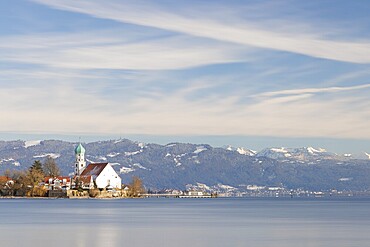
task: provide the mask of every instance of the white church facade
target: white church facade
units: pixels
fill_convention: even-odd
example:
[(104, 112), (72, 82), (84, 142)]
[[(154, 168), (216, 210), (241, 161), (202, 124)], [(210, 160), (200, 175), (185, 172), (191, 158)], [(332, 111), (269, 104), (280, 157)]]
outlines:
[(83, 188), (90, 189), (95, 187), (100, 189), (104, 189), (104, 188), (108, 189), (113, 188), (121, 189), (122, 185), (122, 182), (120, 177), (109, 163), (92, 163), (86, 166), (85, 155), (85, 149), (80, 143), (75, 149), (75, 155), (76, 159), (75, 166), (75, 178), (83, 183)]

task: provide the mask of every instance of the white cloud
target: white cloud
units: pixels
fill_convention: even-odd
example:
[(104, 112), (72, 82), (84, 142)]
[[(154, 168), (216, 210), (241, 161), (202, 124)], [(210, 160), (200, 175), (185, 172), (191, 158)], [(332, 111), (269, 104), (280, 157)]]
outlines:
[[(223, 16), (215, 17), (215, 15), (203, 13), (203, 16), (193, 15), (187, 8), (186, 11), (174, 13), (159, 7), (150, 2), (144, 2), (118, 1), (108, 0), (103, 2), (90, 0), (86, 1), (62, 0), (33, 0), (36, 2), (60, 9), (87, 14), (98, 18), (109, 19), (125, 23), (129, 23), (183, 33), (194, 36), (203, 37), (244, 45), (289, 52), (320, 58), (357, 63), (370, 63), (370, 41), (352, 41), (330, 40), (322, 37), (322, 29), (315, 32), (299, 29), (287, 31), (272, 30), (268, 27), (261, 26), (251, 21), (235, 18), (225, 21)], [(292, 26), (302, 26), (292, 22)]]
[(275, 96), (290, 95), (294, 95), (299, 94), (297, 95), (303, 94), (324, 93), (332, 93), (337, 92), (350, 91), (370, 88), (370, 84), (364, 84), (362, 85), (351, 86), (345, 87), (337, 87), (317, 88), (311, 88), (295, 89), (283, 90), (271, 92), (266, 92), (256, 95), (256, 97), (270, 97)]
[(74, 69), (117, 69), (140, 70), (156, 70), (177, 69), (193, 67), (211, 64), (226, 63), (252, 60), (254, 58), (248, 55), (249, 51), (243, 47), (218, 42), (206, 41), (202, 39), (179, 36), (175, 36), (159, 38), (138, 42), (127, 42), (121, 41), (112, 30), (110, 38), (100, 39), (100, 33), (93, 34), (93, 33), (79, 35), (73, 34), (63, 34), (53, 35), (49, 38), (44, 34), (39, 36), (35, 35), (14, 37), (4, 37), (0, 43), (0, 50), (2, 54), (0, 60), (11, 62), (38, 64), (47, 66)]
[[(187, 99), (187, 97), (205, 88), (192, 84), (188, 87), (171, 94), (162, 93), (152, 97), (141, 97), (128, 100), (124, 97), (120, 100), (114, 99), (104, 96), (94, 95), (65, 86), (51, 85), (44, 90), (40, 90), (32, 88), (24, 89), (10, 89), (2, 90), (0, 94), (0, 112), (5, 119), (0, 124), (0, 131), (55, 133), (77, 134), (81, 133), (108, 134), (135, 134), (174, 135), (256, 135), (294, 137), (300, 136), (311, 137), (315, 136), (328, 137), (361, 138), (370, 138), (370, 133), (367, 129), (370, 117), (370, 110), (363, 106), (367, 99), (366, 92), (355, 96), (347, 95), (332, 96), (330, 100), (326, 100), (313, 94), (284, 95), (276, 98), (258, 98), (255, 102), (241, 103), (242, 95), (226, 96), (213, 95), (195, 99)], [(17, 95), (10, 98), (6, 95)], [(369, 89), (356, 89), (361, 91)]]
[[(288, 31), (274, 30), (256, 25), (253, 21), (242, 20), (237, 16), (226, 21), (214, 13), (197, 16), (188, 9), (181, 13), (173, 13), (148, 5), (141, 5), (123, 1), (81, 1), (37, 0), (54, 7), (127, 23), (155, 27), (147, 34), (123, 33), (116, 30), (94, 31), (75, 34), (67, 33), (50, 33), (5, 37), (0, 40), (0, 62), (16, 65), (0, 72), (0, 80), (2, 87), (0, 94), (0, 114), (5, 118), (0, 123), (0, 131), (80, 134), (78, 133), (109, 134), (197, 135), (258, 135), (291, 137), (304, 136), (370, 138), (370, 133), (367, 129), (370, 123), (369, 94), (370, 84), (351, 86), (327, 86), (344, 81), (349, 85), (353, 85), (352, 79), (364, 75), (355, 73), (320, 84), (314, 74), (322, 64), (307, 68), (307, 61), (291, 66), (293, 62), (282, 59), (281, 53), (273, 53), (281, 59), (271, 61), (261, 58), (262, 48), (284, 51), (349, 62), (366, 63), (370, 61), (368, 42), (360, 43), (325, 40), (311, 30), (309, 34), (301, 34), (305, 31), (292, 28)], [(176, 70), (212, 64), (239, 62), (260, 62), (227, 67), (215, 67), (199, 70)], [(294, 81), (308, 81), (315, 76), (310, 87)], [(30, 63), (36, 66), (23, 66), (19, 63)], [(162, 31), (165, 35), (156, 35)]]

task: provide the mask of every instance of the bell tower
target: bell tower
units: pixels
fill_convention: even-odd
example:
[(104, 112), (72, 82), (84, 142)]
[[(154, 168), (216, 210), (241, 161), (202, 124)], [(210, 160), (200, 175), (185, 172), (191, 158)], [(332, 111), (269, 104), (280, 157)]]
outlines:
[(86, 166), (85, 157), (85, 150), (81, 143), (79, 143), (79, 144), (75, 149), (75, 155), (76, 159), (75, 164), (75, 175), (78, 176), (82, 173)]

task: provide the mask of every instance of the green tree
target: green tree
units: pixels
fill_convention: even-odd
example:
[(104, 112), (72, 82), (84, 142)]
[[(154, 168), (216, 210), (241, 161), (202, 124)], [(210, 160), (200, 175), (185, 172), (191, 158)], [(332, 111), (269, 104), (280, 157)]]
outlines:
[(53, 158), (49, 156), (44, 163), (42, 167), (42, 169), (44, 173), (45, 176), (55, 177), (60, 176), (60, 169), (57, 164)]
[(29, 190), (29, 195), (33, 197), (34, 196), (42, 196), (40, 193), (40, 183), (43, 182), (45, 176), (42, 167), (42, 163), (38, 160), (36, 160), (26, 173), (24, 178), (23, 179), (23, 185), (26, 186), (27, 190)]
[(31, 171), (37, 171), (43, 173), (43, 168), (42, 164), (40, 160), (36, 160), (29, 169)]

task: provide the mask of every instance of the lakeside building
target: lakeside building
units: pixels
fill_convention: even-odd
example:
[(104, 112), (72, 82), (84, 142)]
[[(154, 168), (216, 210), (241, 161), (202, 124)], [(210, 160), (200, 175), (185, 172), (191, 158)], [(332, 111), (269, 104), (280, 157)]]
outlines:
[(46, 189), (51, 190), (68, 190), (72, 187), (71, 178), (66, 176), (59, 176), (57, 177), (45, 177), (44, 180), (44, 185)]
[(118, 189), (122, 189), (121, 179), (109, 163), (92, 163), (86, 166), (85, 155), (85, 149), (80, 142), (79, 144), (75, 149), (75, 159), (74, 176), (72, 177), (61, 176), (53, 177), (45, 177), (43, 184), (48, 191), (49, 195), (60, 196), (56, 191), (67, 194), (67, 191), (71, 189), (77, 189), (90, 190), (96, 188), (101, 190), (105, 189), (107, 190)]
[(86, 168), (85, 155), (85, 149), (81, 143), (75, 149), (76, 162), (75, 160), (75, 181), (79, 182), (83, 189), (91, 189), (95, 187), (99, 189), (111, 189), (116, 188), (121, 189), (122, 185), (122, 182), (120, 177), (109, 163), (91, 163)]
[(7, 176), (0, 176), (0, 194), (3, 195), (7, 195), (11, 194), (11, 188), (14, 184), (14, 181), (10, 178)]

